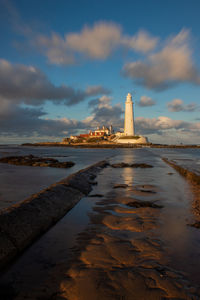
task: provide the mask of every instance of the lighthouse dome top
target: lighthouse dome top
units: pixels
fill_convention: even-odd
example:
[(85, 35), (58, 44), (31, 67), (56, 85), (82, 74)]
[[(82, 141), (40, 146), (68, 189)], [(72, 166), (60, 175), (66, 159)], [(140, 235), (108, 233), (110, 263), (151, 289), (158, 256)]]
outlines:
[(126, 102), (132, 102), (132, 95), (129, 93), (128, 93), (126, 98)]

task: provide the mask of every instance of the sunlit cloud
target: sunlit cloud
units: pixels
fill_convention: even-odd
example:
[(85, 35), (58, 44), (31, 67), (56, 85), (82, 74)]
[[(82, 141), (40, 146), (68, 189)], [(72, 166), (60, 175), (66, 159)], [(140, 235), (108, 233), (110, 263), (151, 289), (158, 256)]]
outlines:
[(158, 41), (158, 37), (153, 37), (145, 31), (140, 31), (133, 36), (129, 36), (123, 33), (120, 25), (109, 22), (98, 22), (92, 27), (86, 26), (78, 33), (66, 33), (64, 37), (62, 37), (57, 33), (53, 32), (49, 37), (44, 35), (39, 34), (32, 42), (48, 59), (49, 63), (61, 65), (74, 64), (77, 59), (77, 55), (90, 59), (103, 60), (107, 58), (117, 49), (122, 48), (126, 48), (133, 51), (145, 53), (152, 50), (156, 47)]
[(159, 90), (167, 89), (169, 87), (178, 83), (184, 82), (188, 82), (199, 85), (200, 83), (200, 75), (199, 70), (197, 70), (192, 60), (191, 51), (189, 44), (189, 31), (183, 29), (179, 34), (168, 40), (166, 44), (161, 51), (153, 54), (148, 55), (146, 61), (142, 61), (140, 60), (125, 64), (123, 71), (124, 75), (131, 78), (138, 83), (150, 89)]
[(141, 30), (134, 36), (132, 37), (126, 37), (122, 38), (122, 44), (123, 44), (129, 48), (139, 52), (146, 53), (152, 50), (154, 50), (158, 42), (158, 38), (156, 37), (152, 37), (148, 32)]
[[(0, 139), (4, 137), (9, 138), (29, 138), (33, 137), (37, 139), (43, 138), (48, 139), (55, 138), (59, 140), (66, 136), (74, 135), (94, 129), (98, 126), (104, 125), (109, 126), (111, 123), (116, 131), (122, 129), (123, 131), (124, 112), (121, 105), (117, 104), (112, 107), (111, 103), (104, 106), (99, 106), (101, 101), (93, 107), (89, 116), (82, 120), (78, 120), (66, 118), (56, 119), (50, 119), (46, 117), (46, 113), (40, 108), (26, 108), (15, 105), (10, 105), (10, 109), (4, 105), (4, 113), (0, 113), (0, 129), (1, 127)], [(155, 141), (161, 141), (166, 143), (175, 142), (175, 137), (179, 137), (179, 141), (190, 142), (195, 142), (199, 140), (200, 134), (200, 122), (188, 122), (180, 120), (174, 120), (165, 116), (160, 116), (156, 118), (151, 118), (137, 117), (135, 120), (136, 133), (139, 134), (146, 135)]]
[(192, 112), (197, 111), (199, 110), (199, 106), (195, 103), (191, 103), (186, 105), (184, 104), (183, 100), (179, 99), (173, 99), (172, 101), (167, 103), (168, 110), (171, 112), (178, 112), (185, 111)]
[(66, 47), (75, 51), (86, 55), (91, 58), (100, 59), (104, 59), (109, 56), (113, 49), (120, 43), (121, 35), (121, 29), (118, 25), (110, 23), (102, 23), (104, 22), (95, 24), (92, 28), (85, 26), (80, 33), (71, 33), (66, 35), (65, 39), (66, 43)]
[(100, 108), (104, 107), (111, 108), (111, 103), (112, 97), (106, 96), (108, 95), (104, 95), (99, 98), (91, 100), (88, 102), (88, 106), (91, 107), (96, 107)]
[(136, 102), (138, 106), (143, 107), (147, 107), (155, 105), (156, 103), (152, 98), (144, 95), (145, 96), (141, 96), (139, 101), (137, 102)]
[(174, 120), (168, 117), (164, 116), (160, 116), (156, 118), (151, 118), (137, 117), (135, 121), (137, 130), (140, 132), (138, 133), (144, 132), (142, 133), (150, 134), (154, 133), (161, 134), (165, 131), (174, 130), (185, 131), (190, 132), (188, 131), (193, 131), (197, 134), (199, 134), (200, 122), (188, 122), (180, 120)]

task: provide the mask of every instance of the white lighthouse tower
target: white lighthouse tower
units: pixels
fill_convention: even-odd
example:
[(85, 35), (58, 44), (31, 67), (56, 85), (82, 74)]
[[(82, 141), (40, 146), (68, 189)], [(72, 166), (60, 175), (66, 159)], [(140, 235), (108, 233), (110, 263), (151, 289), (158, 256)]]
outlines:
[(125, 111), (124, 128), (124, 132), (117, 132), (115, 141), (116, 143), (131, 144), (147, 144), (148, 142), (148, 138), (141, 135), (135, 135), (134, 122), (133, 104), (132, 97), (130, 93), (128, 93), (125, 103)]
[(130, 93), (129, 92), (126, 98), (125, 107), (125, 112), (124, 129), (124, 135), (127, 136), (133, 136), (135, 135), (134, 126), (134, 119), (133, 108), (133, 104), (132, 97)]

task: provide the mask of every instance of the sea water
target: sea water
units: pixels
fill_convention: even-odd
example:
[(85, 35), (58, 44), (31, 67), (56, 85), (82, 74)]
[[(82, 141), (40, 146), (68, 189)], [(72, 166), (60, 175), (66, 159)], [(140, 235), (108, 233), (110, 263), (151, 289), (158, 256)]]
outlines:
[(42, 167), (22, 166), (17, 166), (9, 164), (0, 163), (0, 209), (5, 208), (9, 206), (25, 199), (31, 195), (38, 192), (52, 184), (65, 178), (71, 174), (89, 166), (99, 161), (107, 159), (116, 154), (116, 149), (85, 149), (61, 147), (29, 147), (14, 145), (0, 145), (0, 157), (12, 156), (31, 155), (42, 157), (49, 157), (57, 159), (62, 162), (65, 161), (72, 161), (76, 164), (73, 167), (65, 169), (61, 168)]
[[(187, 161), (188, 167), (192, 163), (198, 170), (200, 154), (198, 149), (155, 149), (151, 148), (133, 149), (83, 149), (61, 148), (22, 148), (18, 147), (16, 151), (27, 151), (35, 155), (46, 155), (54, 157), (54, 153), (60, 159), (70, 159), (78, 163), (83, 166), (102, 159), (108, 159), (112, 163), (124, 162), (128, 163), (141, 162), (151, 164), (153, 168), (135, 168), (114, 169), (109, 167), (102, 170), (97, 178), (98, 185), (95, 185), (91, 194), (102, 194), (103, 198), (85, 197), (54, 226), (28, 249), (10, 269), (3, 279), (6, 288), (12, 286), (17, 290), (30, 296), (33, 292), (38, 293), (52, 286), (60, 285), (59, 275), (61, 279), (66, 278), (67, 269), (71, 258), (76, 250), (76, 243), (82, 245), (81, 240), (91, 227), (97, 234), (102, 226), (98, 221), (100, 217), (105, 217), (110, 214), (122, 216), (121, 212), (114, 211), (116, 205), (112, 205), (112, 200), (116, 198), (131, 197), (141, 200), (158, 201), (164, 208), (154, 210), (155, 228), (139, 231), (130, 230), (106, 228), (108, 234), (119, 235), (122, 239), (144, 238), (146, 234), (148, 240), (161, 242), (159, 250), (166, 260), (166, 265), (171, 268), (186, 273), (191, 282), (200, 285), (200, 230), (186, 225), (193, 222), (192, 206), (193, 200), (190, 184), (170, 166), (162, 161), (160, 157), (166, 157), (170, 159)], [(134, 189), (112, 189), (116, 183), (127, 184), (130, 188), (140, 186), (147, 185), (149, 190), (154, 186), (155, 192), (141, 196), (134, 193)], [(30, 170), (38, 170), (33, 177), (39, 176), (45, 181), (45, 176), (41, 172), (46, 169), (53, 173), (52, 168), (38, 168), (30, 167)], [(127, 214), (123, 217), (134, 218), (134, 213)], [(147, 209), (151, 220), (153, 211)], [(118, 207), (124, 208), (123, 201)], [(143, 223), (148, 222), (149, 218), (145, 218)], [(103, 206), (101, 200), (106, 200)], [(101, 216), (104, 209), (105, 215)], [(120, 243), (122, 248), (125, 243)], [(23, 169), (27, 170), (28, 166)]]
[[(60, 180), (77, 171), (102, 160), (109, 159), (121, 154), (125, 162), (133, 151), (136, 151), (139, 156), (141, 151), (141, 163), (142, 161), (142, 153), (141, 149), (124, 148), (112, 149), (75, 148), (63, 147), (34, 147), (15, 145), (0, 145), (0, 157), (10, 156), (33, 155), (41, 157), (51, 157), (57, 159), (62, 162), (65, 161), (72, 161), (76, 163), (72, 168), (64, 169), (60, 168), (21, 166), (0, 163), (0, 209), (5, 208), (9, 206), (25, 199), (31, 195), (38, 192), (52, 184)], [(188, 149), (154, 148), (144, 148), (159, 157), (165, 157), (176, 162), (181, 165), (199, 174), (200, 174), (200, 149), (196, 149), (192, 148)]]

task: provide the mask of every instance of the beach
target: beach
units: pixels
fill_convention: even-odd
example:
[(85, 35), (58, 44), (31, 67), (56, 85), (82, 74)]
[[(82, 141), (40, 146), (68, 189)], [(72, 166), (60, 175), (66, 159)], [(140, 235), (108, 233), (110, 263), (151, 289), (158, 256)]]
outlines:
[[(162, 160), (165, 158), (189, 170), (198, 174), (200, 163), (200, 149), (154, 149), (150, 148), (128, 149), (90, 149), (52, 148), (8, 147), (1, 152), (2, 156), (12, 152), (20, 154), (25, 153), (59, 158), (60, 161), (71, 160), (76, 163), (74, 167), (66, 170), (32, 167), (3, 165), (6, 181), (1, 186), (2, 209), (14, 204), (60, 180), (67, 176), (101, 160), (106, 160), (109, 165), (100, 170), (88, 195), (83, 195), (78, 203), (58, 222), (37, 240), (1, 273), (1, 291), (3, 299), (66, 299), (70, 300), (123, 299), (199, 299), (200, 295), (199, 287), (200, 283), (200, 264), (199, 259), (200, 229), (190, 225), (200, 220), (200, 216), (198, 208), (198, 187), (181, 175), (170, 165)], [(22, 185), (23, 192), (17, 188), (25, 174), (29, 174), (29, 184)], [(13, 182), (9, 194), (14, 195), (10, 202), (6, 202), (8, 198), (9, 182)], [(129, 165), (135, 164), (134, 167), (112, 167), (122, 162)], [(21, 177), (13, 183), (17, 173), (21, 171)], [(40, 173), (40, 184), (33, 185)], [(142, 163), (152, 167), (141, 167)]]

